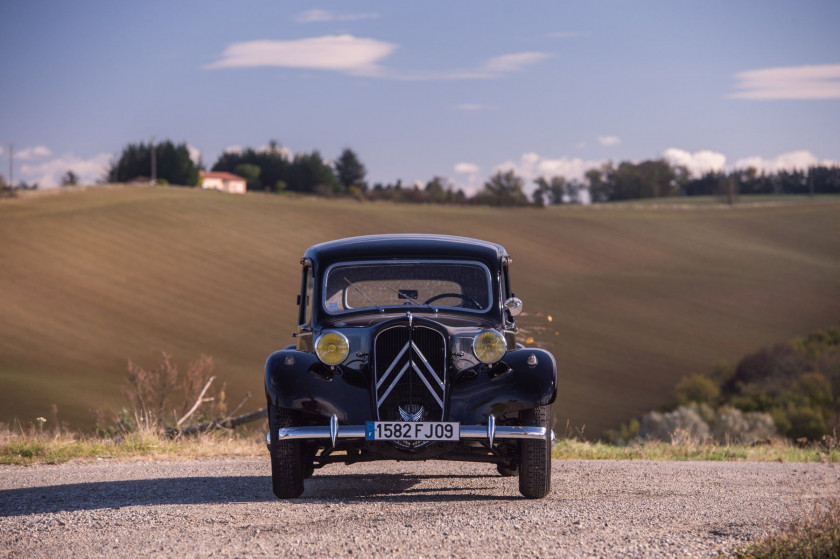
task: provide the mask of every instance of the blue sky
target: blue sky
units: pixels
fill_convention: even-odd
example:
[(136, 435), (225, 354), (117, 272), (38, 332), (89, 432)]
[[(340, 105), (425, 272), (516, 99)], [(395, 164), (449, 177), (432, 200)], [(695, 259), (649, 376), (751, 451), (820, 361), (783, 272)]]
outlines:
[(840, 159), (840, 2), (538, 2), (290, 2), (247, 0), (236, 2), (31, 2), (8, 0), (0, 3), (0, 42), (3, 85), (0, 89), (0, 173), (7, 175), (9, 143), (16, 147), (15, 177), (51, 186), (68, 168), (92, 181), (126, 143), (164, 138), (188, 142), (209, 168), (222, 151), (244, 146), (261, 147), (273, 138), (293, 152), (317, 149), (332, 159), (346, 146), (353, 148), (367, 166), (369, 181), (423, 180), (439, 174), (470, 190), (499, 168), (514, 168), (529, 180), (541, 174), (575, 177), (601, 162), (667, 157), (696, 171), (752, 165), (768, 170)]

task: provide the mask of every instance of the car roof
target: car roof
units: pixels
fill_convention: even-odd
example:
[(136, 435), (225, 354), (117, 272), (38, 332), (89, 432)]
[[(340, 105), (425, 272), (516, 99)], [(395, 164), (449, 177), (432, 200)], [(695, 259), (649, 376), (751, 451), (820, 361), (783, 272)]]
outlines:
[(329, 264), (337, 261), (379, 259), (418, 258), (468, 259), (479, 260), (495, 267), (507, 254), (506, 250), (499, 244), (471, 238), (445, 235), (421, 234), (385, 234), (345, 238), (314, 245), (305, 252), (304, 257), (312, 260), (317, 264)]

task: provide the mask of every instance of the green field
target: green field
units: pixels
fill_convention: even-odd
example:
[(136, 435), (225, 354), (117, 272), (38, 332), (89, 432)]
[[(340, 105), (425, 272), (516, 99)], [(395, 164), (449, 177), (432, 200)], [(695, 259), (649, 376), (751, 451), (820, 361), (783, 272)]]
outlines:
[(718, 358), (734, 359), (759, 347), (840, 322), (840, 199), (735, 206), (695, 205), (690, 209), (617, 205), (587, 208), (509, 209), (399, 205), (263, 195), (236, 196), (190, 189), (137, 187), (100, 189), (0, 201), (0, 422), (48, 417), (51, 404), (58, 404), (60, 417), (78, 427), (91, 426), (95, 408), (118, 408), (128, 358), (150, 368), (165, 350), (182, 366), (201, 354), (212, 355), (232, 401), (251, 390), (253, 408), (262, 405), (262, 367), (267, 354), (292, 342), (300, 256), (310, 244), (345, 236), (379, 233), (424, 232), (470, 236), (502, 243), (513, 257), (514, 289), (524, 302), (523, 329), (556, 355), (561, 383), (554, 417), (593, 434), (668, 401), (675, 381), (688, 374), (707, 371)]

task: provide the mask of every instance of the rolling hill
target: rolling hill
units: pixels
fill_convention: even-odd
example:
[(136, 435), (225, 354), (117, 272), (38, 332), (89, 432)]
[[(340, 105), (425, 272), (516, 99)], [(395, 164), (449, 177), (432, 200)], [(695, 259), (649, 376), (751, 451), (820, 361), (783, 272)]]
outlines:
[(840, 200), (736, 206), (732, 209), (714, 204), (685, 207), (615, 205), (584, 208), (510, 209), (400, 205), (250, 194), (245, 197), (181, 188), (118, 187), (0, 200), (0, 421), (20, 420), (24, 424), (58, 404), (61, 418), (82, 429), (93, 424), (93, 409), (119, 409), (127, 359), (151, 368), (165, 350), (183, 367), (202, 353), (214, 357), (217, 374), (227, 382), (231, 400), (252, 391), (251, 407), (262, 405), (262, 367), (268, 353), (292, 342), (300, 256), (309, 245), (338, 237), (389, 232), (428, 232), (470, 236), (502, 243), (513, 257), (514, 289), (524, 302), (523, 330), (557, 357), (561, 385), (554, 417), (593, 434), (664, 403), (682, 375), (707, 371), (718, 358), (734, 359), (758, 347), (840, 322)]

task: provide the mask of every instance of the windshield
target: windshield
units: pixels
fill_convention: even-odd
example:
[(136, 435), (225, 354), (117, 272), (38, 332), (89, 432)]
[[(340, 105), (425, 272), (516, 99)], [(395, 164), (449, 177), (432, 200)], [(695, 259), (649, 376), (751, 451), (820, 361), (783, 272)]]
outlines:
[(402, 262), (398, 260), (360, 263), (337, 264), (329, 267), (324, 283), (324, 309), (331, 314), (363, 309), (382, 310), (397, 307), (402, 310), (411, 307), (423, 309), (451, 308), (476, 312), (484, 312), (490, 308), (492, 294), (489, 270), (481, 263), (429, 261)]

